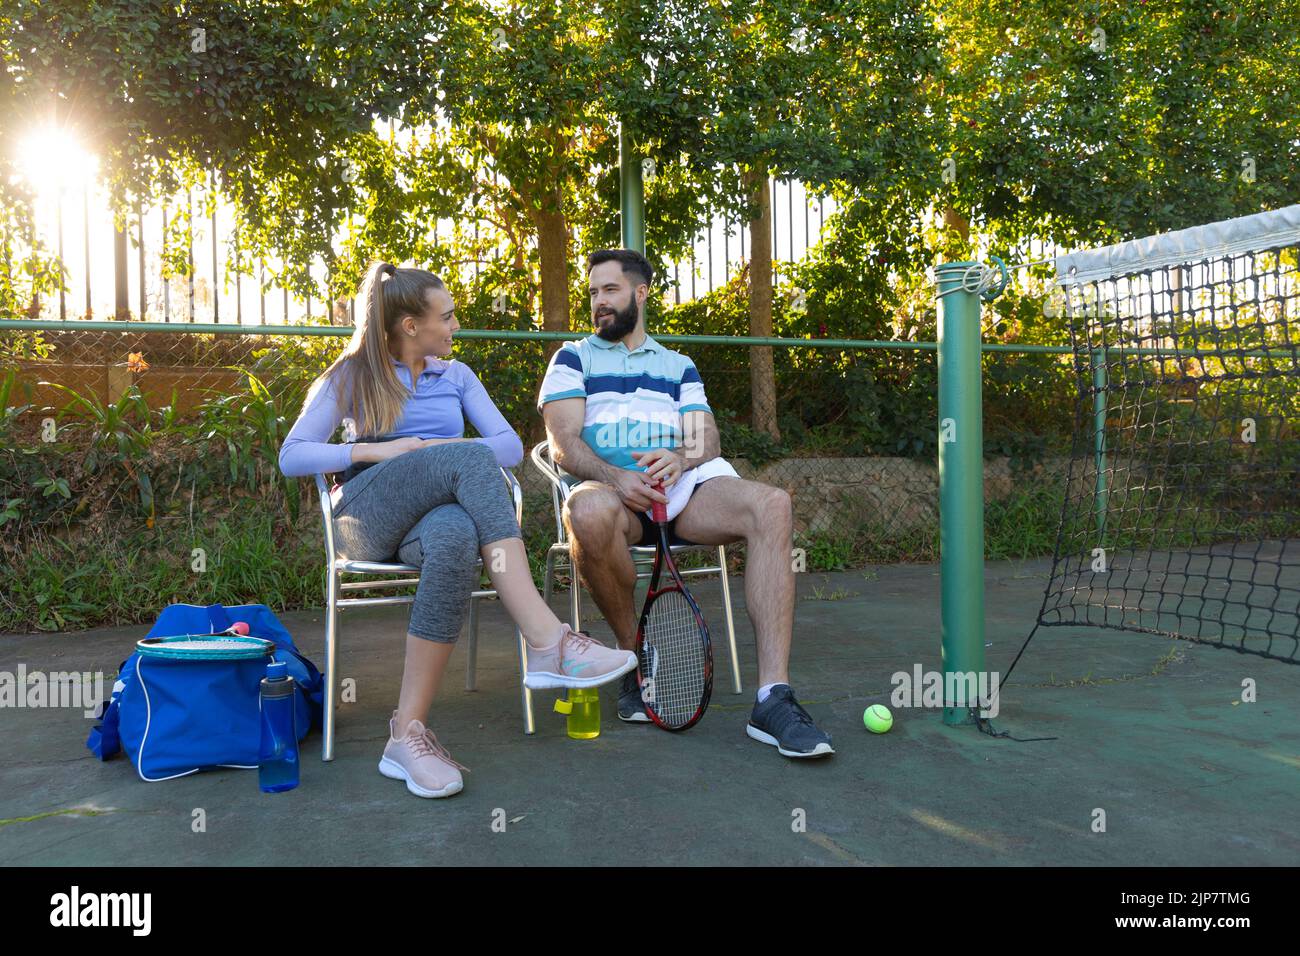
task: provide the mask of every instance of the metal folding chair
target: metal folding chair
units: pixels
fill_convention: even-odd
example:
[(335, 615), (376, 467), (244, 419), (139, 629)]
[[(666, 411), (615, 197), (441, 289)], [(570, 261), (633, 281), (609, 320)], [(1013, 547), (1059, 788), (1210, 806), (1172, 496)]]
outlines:
[[(338, 670), (339, 613), (350, 608), (374, 606), (409, 604), (414, 601), (414, 593), (352, 598), (341, 596), (348, 591), (387, 588), (412, 588), (419, 583), (421, 568), (396, 561), (366, 561), (350, 560), (339, 555), (335, 541), (331, 492), (323, 474), (316, 474), (315, 480), (321, 505), (327, 563), (325, 661), (324, 729), (322, 759), (327, 762), (333, 759)], [(498, 596), (494, 589), (479, 589), (471, 593), (468, 620), (469, 634), (466, 665), (466, 690), (476, 690), (478, 603), (479, 599)], [(522, 702), (526, 734), (534, 732), (530, 691), (522, 685), (526, 666), (525, 645), (522, 633), (516, 626), (515, 632), (520, 656)], [(520, 486), (512, 473), (503, 467), (502, 472), (512, 495), (517, 520), (522, 521), (523, 498)], [(388, 576), (380, 580), (342, 581), (342, 574)], [(475, 563), (481, 571), (481, 557)]]
[[(571, 626), (580, 630), (581, 606), (581, 588), (574, 570), (570, 547), (562, 517), (563, 506), (571, 491), (570, 477), (564, 475), (550, 458), (548, 441), (541, 441), (532, 450), (529, 457), (550, 485), (557, 539), (548, 549), (544, 581), (544, 597), (549, 604), (558, 557), (566, 560), (571, 573), (570, 600)], [(742, 690), (725, 548), (720, 544), (716, 549), (718, 562), (716, 566), (688, 569), (681, 572), (684, 577), (719, 572), (730, 656), (733, 692), (739, 694)], [(649, 578), (656, 548), (652, 546), (631, 546), (629, 550), (638, 569), (637, 580)], [(673, 554), (691, 550), (713, 550), (713, 545), (673, 545)]]

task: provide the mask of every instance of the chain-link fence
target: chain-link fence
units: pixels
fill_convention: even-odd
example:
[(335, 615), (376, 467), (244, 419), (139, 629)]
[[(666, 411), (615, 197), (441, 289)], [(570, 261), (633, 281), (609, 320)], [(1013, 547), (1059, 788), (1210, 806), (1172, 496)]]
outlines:
[[(57, 540), (78, 549), (82, 559), (141, 536), (147, 552), (182, 573), (191, 551), (222, 533), (230, 554), (262, 539), (276, 574), (245, 582), (249, 590), (281, 589), (286, 603), (319, 603), (320, 521), (312, 482), (278, 473), (279, 446), (300, 412), (307, 387), (346, 345), (342, 330), (323, 326), (259, 334), (132, 330), (121, 324), (68, 323), (55, 329), (7, 328), (0, 332), (0, 388), (5, 407), (0, 471), (1, 541), (10, 568), (45, 563), (62, 588)], [(938, 550), (934, 351), (926, 348), (771, 348), (773, 374), (756, 382), (772, 389), (775, 419), (756, 426), (750, 346), (676, 341), (667, 344), (693, 357), (721, 430), (723, 454), (743, 476), (788, 490), (794, 504), (796, 561), (806, 570), (841, 570), (875, 563), (936, 559)], [(1068, 361), (1057, 355), (1020, 356), (989, 354), (986, 393), (989, 555), (1050, 553), (1060, 507), (1056, 463), (1069, 438)], [(552, 341), (471, 337), (458, 339), (455, 356), (471, 366), (528, 447), (545, 436), (534, 403)], [(537, 570), (554, 533), (552, 507), (544, 480), (526, 459), (516, 470), (526, 495), (524, 531)]]

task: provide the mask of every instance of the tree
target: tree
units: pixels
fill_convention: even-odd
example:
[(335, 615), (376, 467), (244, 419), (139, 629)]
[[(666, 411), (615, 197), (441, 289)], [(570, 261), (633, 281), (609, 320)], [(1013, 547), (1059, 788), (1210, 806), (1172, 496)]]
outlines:
[[(940, 128), (927, 109), (925, 77), (935, 70), (934, 34), (924, 14), (902, 0), (759, 0), (753, 3), (667, 1), (644, 9), (628, 34), (635, 38), (626, 59), (646, 62), (653, 78), (644, 94), (635, 82), (615, 91), (614, 104), (643, 150), (663, 169), (679, 163), (709, 212), (721, 211), (745, 222), (751, 235), (749, 334), (764, 337), (772, 332), (772, 274), (770, 177), (797, 179), (816, 190), (844, 190), (882, 198), (882, 211), (914, 217), (938, 171), (929, 159)], [(752, 426), (779, 440), (771, 347), (751, 348)], [(897, 226), (884, 226), (880, 235), (897, 231)]]
[(943, 24), (944, 100), (957, 179), (942, 194), (961, 214), (980, 221), (1003, 249), (1033, 235), (1082, 244), (1116, 241), (1228, 218), (1295, 202), (1300, 196), (1300, 74), (1295, 25), (1300, 19), (1300, 3), (1230, 0), (1193, 4), (1096, 0), (1080, 6), (1055, 0), (1028, 0), (1011, 7), (986, 0), (937, 0), (936, 9)]
[(573, 218), (598, 155), (607, 156), (614, 141), (611, 120), (600, 99), (603, 81), (616, 66), (606, 52), (609, 38), (604, 25), (586, 4), (532, 2), (497, 11), (490, 3), (458, 3), (450, 11), (446, 36), (428, 73), (430, 94), (408, 103), (406, 120), (447, 131), (431, 143), (428, 161), (435, 166), (462, 169), (477, 207), (471, 214), (482, 216), (511, 238), (516, 266), (524, 266), (529, 239), (535, 237), (543, 329), (566, 331), (570, 328)]
[(370, 129), (374, 115), (390, 115), (416, 92), (402, 61), (432, 46), (444, 3), (427, 0), (310, 0), (281, 4), (203, 0), (179, 5), (158, 0), (104, 0), (92, 4), (73, 0), (21, 1), (0, 17), (6, 103), (0, 138), (9, 143), (28, 129), (50, 122), (79, 129), (99, 155), (114, 199), (120, 209), (203, 181), (210, 169), (239, 212), (240, 241), (292, 264), (281, 280), (307, 292), (309, 263), (316, 256), (332, 259), (330, 240), (348, 202), (342, 146)]

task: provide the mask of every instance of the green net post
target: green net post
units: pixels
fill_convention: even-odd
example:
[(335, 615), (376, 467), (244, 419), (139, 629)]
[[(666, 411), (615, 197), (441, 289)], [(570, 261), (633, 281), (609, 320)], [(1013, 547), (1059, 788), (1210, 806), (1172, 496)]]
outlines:
[(623, 247), (645, 254), (644, 197), (642, 171), (639, 158), (634, 155), (631, 140), (621, 122), (619, 132), (620, 206), (621, 238)]
[(1099, 545), (1105, 530), (1107, 511), (1107, 489), (1105, 427), (1107, 412), (1107, 396), (1108, 374), (1105, 348), (1092, 349), (1094, 398), (1093, 402), (1094, 424), (1095, 508)]
[(982, 267), (973, 261), (941, 265), (935, 270), (938, 288), (939, 493), (940, 519), (942, 651), (944, 674), (944, 723), (953, 726), (973, 723), (978, 691), (965, 676), (984, 673), (984, 517), (981, 373), (981, 324), (979, 291), (970, 291), (963, 278)]

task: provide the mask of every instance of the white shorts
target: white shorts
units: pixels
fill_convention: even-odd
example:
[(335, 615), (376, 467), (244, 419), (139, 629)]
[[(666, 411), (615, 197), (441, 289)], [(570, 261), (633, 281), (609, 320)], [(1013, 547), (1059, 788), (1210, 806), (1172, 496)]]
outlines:
[[(684, 509), (697, 485), (709, 479), (721, 476), (740, 477), (732, 465), (720, 456), (683, 472), (676, 482), (666, 489), (668, 499), (667, 512), (667, 519), (671, 521)], [(647, 509), (645, 513), (648, 517), (652, 517), (652, 509)]]

